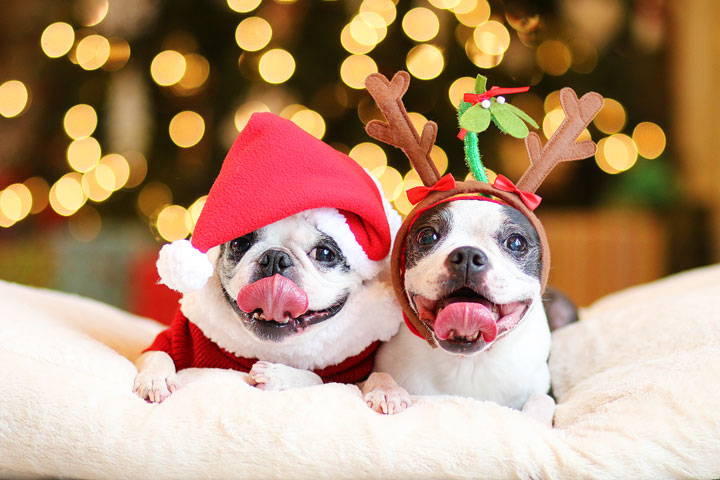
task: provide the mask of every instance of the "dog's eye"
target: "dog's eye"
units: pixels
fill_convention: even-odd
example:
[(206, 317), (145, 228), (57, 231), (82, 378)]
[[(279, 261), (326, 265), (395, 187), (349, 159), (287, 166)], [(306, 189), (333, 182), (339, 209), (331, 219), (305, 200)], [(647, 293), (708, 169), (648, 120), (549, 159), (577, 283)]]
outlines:
[(526, 251), (528, 247), (526, 239), (522, 236), (518, 234), (512, 234), (506, 239), (505, 244), (506, 248), (512, 252), (517, 253), (522, 253)]
[(328, 248), (324, 247), (317, 247), (310, 253), (317, 261), (324, 262), (332, 262), (335, 260), (336, 256), (334, 252)]
[(242, 236), (235, 239), (231, 241), (229, 246), (230, 250), (233, 255), (242, 255), (251, 247), (251, 243), (250, 239), (246, 236)]
[(418, 232), (416, 238), (416, 242), (420, 245), (426, 246), (431, 244), (437, 241), (439, 237), (436, 231), (431, 227), (425, 227)]

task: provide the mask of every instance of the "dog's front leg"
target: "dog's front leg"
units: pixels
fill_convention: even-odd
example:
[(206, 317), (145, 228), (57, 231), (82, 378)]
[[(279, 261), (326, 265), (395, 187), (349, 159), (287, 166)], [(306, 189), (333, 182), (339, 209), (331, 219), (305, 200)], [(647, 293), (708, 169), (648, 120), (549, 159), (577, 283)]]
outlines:
[(379, 372), (373, 372), (362, 386), (363, 399), (365, 400), (369, 407), (379, 413), (393, 415), (401, 412), (411, 405), (411, 401), (408, 392), (397, 384), (390, 374)]
[(268, 391), (278, 391), (317, 385), (321, 385), (324, 381), (318, 375), (311, 371), (291, 367), (281, 364), (259, 361), (254, 364), (249, 373), (249, 383), (257, 388)]
[(535, 393), (531, 395), (525, 403), (522, 409), (523, 412), (528, 414), (533, 418), (546, 425), (552, 427), (554, 414), (556, 405), (553, 398), (546, 394)]
[(139, 356), (135, 362), (136, 367), (139, 372), (135, 378), (133, 392), (142, 398), (154, 403), (160, 403), (170, 396), (178, 387), (175, 366), (172, 359), (167, 353), (160, 351), (148, 351)]

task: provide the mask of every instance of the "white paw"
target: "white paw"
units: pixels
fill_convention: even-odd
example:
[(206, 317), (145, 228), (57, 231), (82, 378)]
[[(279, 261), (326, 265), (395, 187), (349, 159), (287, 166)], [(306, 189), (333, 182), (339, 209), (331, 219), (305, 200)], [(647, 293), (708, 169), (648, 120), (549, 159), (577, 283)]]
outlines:
[(367, 405), (376, 412), (388, 415), (398, 414), (411, 405), (410, 397), (407, 391), (399, 386), (395, 385), (393, 386), (379, 387), (365, 394), (363, 398)]
[(138, 373), (134, 382), (133, 391), (141, 398), (153, 403), (160, 403), (166, 399), (174, 392), (178, 389), (179, 385), (174, 371), (150, 369), (145, 369)]
[(254, 364), (249, 373), (249, 383), (257, 388), (267, 391), (280, 391), (292, 388), (298, 388), (315, 385), (322, 384), (322, 380), (314, 373), (310, 371), (298, 369), (281, 364), (272, 363), (263, 361), (259, 361)]

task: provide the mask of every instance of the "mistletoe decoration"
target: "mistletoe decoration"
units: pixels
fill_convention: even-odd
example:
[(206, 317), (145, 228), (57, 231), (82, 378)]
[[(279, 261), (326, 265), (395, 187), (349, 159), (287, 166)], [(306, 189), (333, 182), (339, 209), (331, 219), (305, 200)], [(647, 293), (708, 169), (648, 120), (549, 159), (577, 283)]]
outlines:
[(503, 132), (517, 138), (525, 138), (530, 133), (526, 123), (538, 129), (537, 123), (530, 116), (520, 109), (506, 102), (503, 94), (526, 92), (530, 87), (504, 88), (493, 86), (489, 90), (486, 88), (487, 78), (481, 75), (477, 75), (473, 93), (465, 93), (458, 110), (458, 117), (461, 130), (458, 136), (464, 141), (465, 158), (469, 168), (476, 180), (484, 182), (489, 182), (485, 169), (481, 161), (477, 140), (477, 134), (486, 130), (489, 126), (491, 121)]

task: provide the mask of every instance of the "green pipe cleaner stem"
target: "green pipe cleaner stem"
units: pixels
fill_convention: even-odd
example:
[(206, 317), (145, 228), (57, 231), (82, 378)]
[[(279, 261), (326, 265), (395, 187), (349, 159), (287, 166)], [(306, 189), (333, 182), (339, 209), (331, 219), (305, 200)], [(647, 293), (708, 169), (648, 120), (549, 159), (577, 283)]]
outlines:
[(465, 160), (475, 180), (487, 183), (490, 183), (485, 168), (482, 163), (478, 145), (477, 133), (473, 132), (467, 132), (463, 141), (464, 142)]

